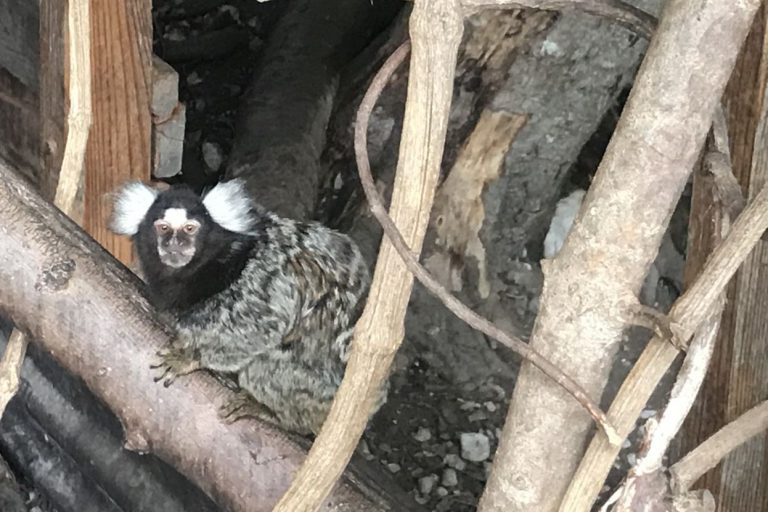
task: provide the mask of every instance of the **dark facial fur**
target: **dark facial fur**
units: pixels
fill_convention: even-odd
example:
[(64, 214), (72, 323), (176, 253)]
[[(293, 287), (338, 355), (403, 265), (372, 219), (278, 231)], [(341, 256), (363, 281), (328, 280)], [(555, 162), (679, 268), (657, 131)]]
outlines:
[[(214, 222), (199, 197), (186, 187), (173, 187), (158, 196), (140, 225), (135, 240), (136, 247), (142, 270), (150, 290), (151, 298), (158, 308), (169, 310), (183, 310), (204, 299), (212, 296), (229, 286), (241, 272), (247, 261), (249, 253), (259, 238), (229, 231)], [(194, 234), (176, 233), (172, 230), (164, 234), (158, 234), (154, 226), (168, 209), (185, 210), (187, 219), (197, 222), (200, 226)], [(179, 267), (173, 267), (162, 261), (159, 251), (174, 238), (180, 238), (179, 244), (185, 248), (191, 246), (193, 255), (187, 263)]]

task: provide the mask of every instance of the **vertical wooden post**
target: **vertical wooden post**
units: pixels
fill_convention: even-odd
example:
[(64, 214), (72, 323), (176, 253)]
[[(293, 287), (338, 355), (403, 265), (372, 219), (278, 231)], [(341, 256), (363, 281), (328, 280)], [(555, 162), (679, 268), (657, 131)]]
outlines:
[[(727, 296), (727, 303), (711, 368), (700, 395), (683, 428), (680, 441), (680, 453), (684, 454), (723, 426), (751, 408), (768, 394), (768, 319), (765, 308), (768, 301), (768, 243), (761, 241), (755, 248), (730, 285)], [(768, 83), (768, 37), (766, 30), (768, 19), (768, 7), (764, 3), (757, 14), (750, 34), (745, 43), (725, 94), (733, 169), (747, 197), (751, 198), (764, 186), (768, 177), (768, 148), (766, 142), (768, 115), (768, 99), (765, 94)], [(768, 510), (768, 437), (757, 436), (727, 457), (720, 466), (707, 474), (700, 483), (715, 494), (718, 502), (717, 509), (726, 512)], [(707, 224), (699, 226), (704, 232), (712, 227)], [(689, 258), (704, 257), (689, 254)]]
[[(68, 0), (42, 0), (40, 4), (40, 43), (39, 87), (40, 85), (39, 108), (41, 124), (40, 143), (40, 161), (41, 165), (39, 186), (44, 197), (53, 200), (58, 180), (66, 140), (67, 88), (68, 71), (67, 51), (68, 43), (67, 22)], [(78, 223), (82, 223), (82, 218), (74, 218)]]
[(131, 243), (108, 232), (107, 226), (111, 205), (110, 194), (123, 182), (130, 179), (148, 180), (150, 176), (151, 154), (151, 117), (150, 113), (151, 91), (151, 47), (152, 43), (151, 0), (91, 0), (93, 123), (87, 149), (86, 164), (84, 228), (101, 244), (123, 263), (130, 263), (132, 259)]

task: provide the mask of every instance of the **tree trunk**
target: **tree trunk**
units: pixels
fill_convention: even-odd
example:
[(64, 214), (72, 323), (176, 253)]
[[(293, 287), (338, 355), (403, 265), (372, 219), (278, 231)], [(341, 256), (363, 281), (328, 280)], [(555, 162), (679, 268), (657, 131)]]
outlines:
[[(695, 0), (671, 0), (666, 6), (615, 133), (572, 230), (558, 256), (543, 267), (545, 279), (540, 308), (530, 343), (569, 374), (579, 376), (580, 382), (596, 400), (604, 388), (630, 310), (637, 302), (636, 296), (658, 248), (668, 222), (710, 126), (712, 116), (759, 1), (754, 0), (735, 6), (728, 0), (703, 4)], [(526, 363), (518, 378), (491, 476), (480, 504), (480, 511), (555, 511), (582, 454), (592, 422), (563, 391)]]

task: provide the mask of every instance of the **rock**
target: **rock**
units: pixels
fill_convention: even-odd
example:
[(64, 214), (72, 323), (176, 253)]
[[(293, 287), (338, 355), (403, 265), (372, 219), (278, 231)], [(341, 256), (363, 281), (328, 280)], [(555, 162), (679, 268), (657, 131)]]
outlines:
[(444, 497), (448, 495), (449, 494), (448, 490), (441, 486), (437, 488), (436, 493), (439, 497)]
[(475, 462), (480, 462), (484, 461), (490, 457), (490, 441), (486, 435), (479, 433), (462, 433), (460, 438), (461, 450), (461, 455), (463, 459)]
[(395, 463), (390, 463), (385, 467), (392, 473), (396, 473), (400, 471), (401, 470), (401, 466), (399, 464)]
[(182, 104), (177, 104), (176, 110), (164, 122), (153, 125), (152, 130), (153, 147), (152, 164), (152, 174), (157, 178), (168, 178), (176, 175), (181, 171), (184, 143), (184, 137), (186, 122), (186, 107)]
[(203, 158), (207, 167), (209, 168), (211, 172), (217, 172), (221, 166), (223, 159), (223, 154), (221, 148), (218, 144), (211, 142), (204, 142), (202, 145)]
[(449, 467), (459, 471), (463, 471), (466, 467), (466, 462), (460, 458), (457, 454), (449, 454), (445, 456), (443, 461), (445, 465), (449, 466)]
[(447, 468), (443, 473), (441, 481), (442, 486), (447, 487), (452, 487), (458, 485), (458, 479), (457, 474), (455, 470), (451, 468)]
[(430, 440), (432, 436), (430, 430), (424, 427), (420, 427), (417, 432), (413, 436), (414, 440), (421, 443), (426, 442)]
[(422, 495), (426, 495), (430, 494), (438, 480), (438, 476), (434, 474), (430, 474), (419, 479), (418, 482), (419, 491)]
[(164, 120), (171, 116), (178, 102), (178, 88), (179, 80), (178, 73), (171, 66), (155, 55), (153, 55), (152, 66), (152, 92), (151, 111), (154, 117)]

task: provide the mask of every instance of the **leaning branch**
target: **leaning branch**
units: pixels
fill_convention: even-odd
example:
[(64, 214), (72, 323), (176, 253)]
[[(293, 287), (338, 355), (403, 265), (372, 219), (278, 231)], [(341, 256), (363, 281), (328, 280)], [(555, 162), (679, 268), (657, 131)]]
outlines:
[[(220, 422), (217, 409), (232, 395), (205, 371), (185, 377), (169, 389), (155, 383), (151, 367), (157, 350), (169, 342), (169, 333), (162, 327), (140, 289), (141, 282), (68, 218), (38, 195), (16, 172), (0, 159), (0, 284), (0, 311), (25, 330), (70, 373), (79, 376), (91, 391), (117, 415), (124, 428), (127, 448), (140, 452), (151, 452), (179, 470), (223, 507), (233, 511), (269, 512), (305, 458), (305, 452), (285, 434), (248, 418), (230, 425)], [(329, 510), (383, 510), (344, 481), (329, 498)]]
[[(311, 512), (318, 508), (347, 463), (367, 423), (369, 415), (383, 383), (388, 378), (392, 360), (403, 338), (403, 322), (413, 283), (413, 276), (404, 265), (388, 239), (383, 238), (366, 307), (356, 327), (352, 349), (344, 378), (335, 398), (329, 415), (305, 462), (289, 490), (277, 506), (274, 512)], [(410, 30), (412, 47), (407, 97), (397, 169), (390, 210), (392, 217), (414, 251), (420, 252), (427, 226), (438, 179), (448, 121), (458, 49), (463, 28), (461, 7), (456, 0), (416, 1), (410, 20)]]
[(681, 492), (687, 491), (700, 477), (718, 464), (729, 453), (753, 437), (768, 429), (768, 401), (764, 401), (743, 414), (738, 418), (722, 428), (675, 464), (670, 469), (673, 487)]

